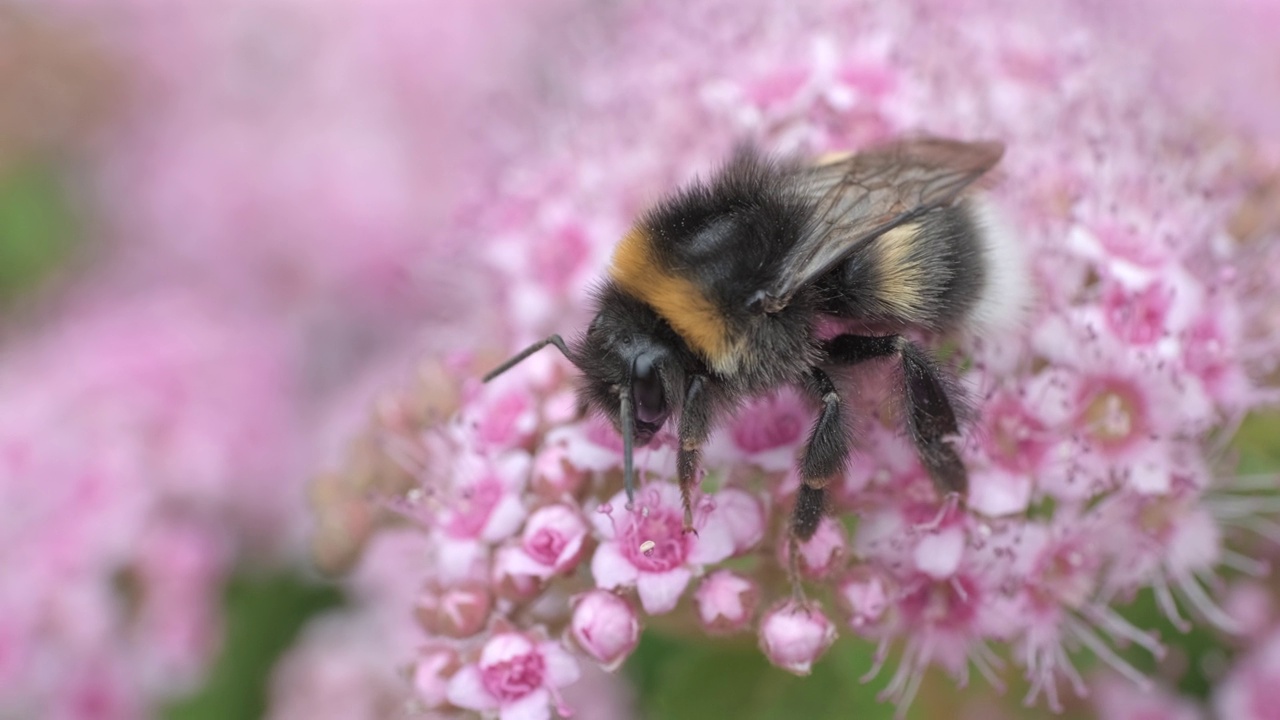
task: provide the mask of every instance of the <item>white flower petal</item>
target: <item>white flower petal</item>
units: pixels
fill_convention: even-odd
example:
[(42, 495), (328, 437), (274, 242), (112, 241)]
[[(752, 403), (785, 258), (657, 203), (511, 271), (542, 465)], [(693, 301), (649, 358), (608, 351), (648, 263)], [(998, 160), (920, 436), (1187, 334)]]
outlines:
[(516, 657), (527, 655), (533, 651), (535, 646), (524, 634), (512, 632), (495, 634), (484, 646), (479, 663), (483, 667), (489, 667)]
[(686, 568), (681, 567), (662, 573), (641, 573), (636, 583), (638, 593), (645, 612), (651, 615), (662, 614), (673, 610), (692, 577), (692, 572)]
[(512, 536), (518, 531), (526, 516), (527, 510), (517, 493), (505, 493), (491, 512), (487, 521), (481, 533), (482, 538), (489, 543), (497, 542)]
[(934, 534), (926, 536), (917, 543), (914, 554), (914, 561), (919, 571), (935, 579), (944, 579), (952, 576), (958, 568), (965, 546), (964, 530), (958, 526), (953, 526)]
[(996, 517), (1024, 512), (1030, 503), (1032, 484), (1030, 476), (1023, 473), (1009, 472), (999, 468), (992, 467), (972, 475), (968, 503), (969, 508), (986, 516)]
[(551, 714), (550, 707), (551, 697), (549, 692), (544, 688), (540, 688), (516, 700), (502, 706), (500, 714), (500, 720), (550, 720)]
[(581, 674), (578, 662), (559, 642), (551, 641), (539, 644), (539, 650), (542, 654), (546, 663), (546, 684), (558, 688), (569, 685), (577, 681)]
[(618, 542), (611, 541), (601, 543), (593, 555), (591, 567), (593, 576), (598, 587), (608, 589), (635, 585), (639, 576), (639, 571), (621, 553)]
[(713, 512), (707, 516), (707, 520), (702, 527), (698, 528), (698, 533), (693, 542), (693, 547), (688, 557), (689, 562), (698, 565), (705, 565), (721, 561), (732, 555), (734, 551), (734, 542), (732, 533), (724, 515)]
[(448, 685), (447, 696), (449, 702), (456, 706), (468, 709), (481, 711), (498, 709), (499, 705), (497, 698), (493, 697), (485, 688), (482, 681), (480, 671), (475, 665), (469, 665), (458, 670), (450, 680)]

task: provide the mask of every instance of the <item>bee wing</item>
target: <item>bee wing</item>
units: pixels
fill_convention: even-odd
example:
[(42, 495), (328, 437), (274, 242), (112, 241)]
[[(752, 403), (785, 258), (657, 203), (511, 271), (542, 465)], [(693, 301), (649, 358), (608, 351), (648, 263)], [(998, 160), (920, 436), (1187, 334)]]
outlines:
[(766, 290), (768, 311), (773, 312), (785, 307), (797, 291), (834, 268), (860, 244), (955, 199), (959, 193), (993, 167), (1004, 153), (1002, 142), (966, 142), (936, 138), (921, 138), (901, 141), (851, 155), (825, 160), (800, 171), (799, 187), (816, 205), (815, 222), (783, 261), (775, 286)]

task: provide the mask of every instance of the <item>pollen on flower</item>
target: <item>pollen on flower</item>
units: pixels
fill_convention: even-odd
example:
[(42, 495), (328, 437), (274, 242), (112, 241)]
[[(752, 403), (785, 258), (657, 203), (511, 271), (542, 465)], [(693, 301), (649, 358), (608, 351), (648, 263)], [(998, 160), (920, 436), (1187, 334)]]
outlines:
[(1144, 431), (1143, 417), (1146, 409), (1142, 405), (1141, 395), (1131, 387), (1120, 381), (1109, 379), (1101, 379), (1085, 390), (1087, 399), (1083, 402), (1082, 419), (1083, 426), (1100, 445), (1117, 448)]

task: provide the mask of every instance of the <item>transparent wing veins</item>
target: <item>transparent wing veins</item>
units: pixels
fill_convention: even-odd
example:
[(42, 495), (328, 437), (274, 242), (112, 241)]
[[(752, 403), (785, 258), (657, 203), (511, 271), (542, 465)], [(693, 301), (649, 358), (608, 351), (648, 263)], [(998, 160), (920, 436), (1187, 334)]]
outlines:
[(1003, 154), (1003, 145), (997, 142), (966, 142), (936, 138), (923, 138), (902, 141), (805, 168), (798, 179), (800, 191), (815, 203), (814, 223), (784, 260), (776, 284), (766, 291), (766, 308), (770, 313), (785, 307), (796, 292), (833, 269), (862, 243), (941, 206), (952, 203), (963, 190), (993, 167)]

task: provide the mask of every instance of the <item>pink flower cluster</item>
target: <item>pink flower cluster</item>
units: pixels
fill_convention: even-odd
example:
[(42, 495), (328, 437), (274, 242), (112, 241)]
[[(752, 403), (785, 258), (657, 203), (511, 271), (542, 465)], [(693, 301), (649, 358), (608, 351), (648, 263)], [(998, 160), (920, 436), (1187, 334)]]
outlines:
[[(456, 291), (468, 278), (463, 243), (439, 230), (456, 196), (483, 158), (480, 144), (462, 139), (482, 99), (502, 90), (501, 71), (526, 52), (531, 35), (515, 14), (498, 17), (501, 3), (433, 3), (429, 11), (401, 3), (238, 1), (205, 6), (65, 1), (0, 7), (0, 117), (0, 185), (4, 186), (6, 259), (11, 230), (44, 223), (45, 204), (12, 208), (13, 173), (48, 163), (73, 202), (83, 254), (27, 304), (5, 307), (0, 374), (0, 716), (97, 719), (149, 717), (158, 705), (197, 688), (221, 646), (223, 587), (238, 566), (299, 572), (309, 517), (301, 500), (334, 408), (361, 392), (350, 379), (414, 344), (408, 329), (431, 317), (433, 342), (448, 342), (450, 322), (472, 323)], [(445, 282), (434, 262), (445, 256), (460, 266)], [(334, 541), (333, 565), (352, 550)], [(459, 84), (458, 65), (474, 71)]]
[(274, 325), (212, 304), (192, 293), (169, 291), (95, 306), (94, 297), (79, 298), (74, 315), (58, 318), (55, 328), (8, 355), (0, 369), (0, 392), (5, 399), (0, 416), (0, 559), (5, 579), (0, 595), (0, 713), (17, 716), (124, 718), (146, 713), (147, 697), (167, 696), (196, 686), (221, 640), (221, 589), (237, 555), (251, 550), (266, 560), (302, 533), (290, 511), (293, 487), (280, 479), (301, 474), (301, 455), (290, 427), (290, 342)]
[(1031, 688), (1026, 700), (1061, 708), (1064, 692), (1089, 692), (1071, 656), (1082, 647), (1140, 686), (1149, 682), (1113, 649), (1120, 644), (1164, 652), (1156, 638), (1122, 619), (1112, 606), (1149, 587), (1178, 626), (1190, 617), (1232, 632), (1240, 625), (1213, 597), (1220, 565), (1255, 571), (1257, 564), (1223, 546), (1228, 505), (1210, 501), (1233, 470), (1218, 444), (1247, 414), (1277, 399), (1264, 363), (1275, 355), (1274, 311), (1255, 299), (1278, 227), (1264, 224), (1247, 238), (1232, 229), (1250, 199), (1252, 176), (1237, 169), (1275, 148), (1217, 131), (1201, 105), (1172, 91), (1141, 49), (1112, 42), (1105, 11), (1050, 3), (1031, 12), (1002, 2), (960, 2), (947, 13), (919, 3), (842, 2), (812, 8), (726, 15), (716, 2), (661, 9), (623, 4), (612, 19), (630, 40), (598, 48), (587, 38), (564, 63), (575, 90), (563, 125), (538, 130), (555, 141), (512, 157), (470, 218), (505, 282), (511, 345), (580, 327), (588, 279), (645, 201), (708, 167), (743, 136), (782, 151), (826, 152), (921, 130), (964, 138), (999, 138), (1009, 149), (989, 198), (1020, 238), (1037, 303), (1031, 322), (1004, 335), (954, 338), (949, 361), (975, 405), (960, 448), (972, 477), (967, 507), (945, 509), (887, 405), (886, 368), (871, 368), (854, 379), (857, 453), (816, 536), (794, 550), (803, 596), (792, 591), (786, 518), (798, 483), (792, 466), (814, 415), (791, 391), (754, 399), (721, 428), (706, 451), (706, 476), (695, 502), (695, 534), (682, 534), (671, 436), (636, 455), (642, 485), (629, 509), (621, 492), (620, 441), (603, 420), (576, 415), (571, 368), (550, 350), (483, 387), (475, 378), (491, 365), (473, 361), (454, 364), (459, 410), (449, 417), (415, 415), (423, 386), (386, 398), (369, 432), (393, 472), (412, 476), (409, 490), (385, 500), (422, 532), (421, 590), (415, 606), (424, 648), (413, 673), (419, 705), (432, 713), (470, 709), (511, 720), (565, 714), (560, 691), (575, 675), (573, 656), (612, 670), (636, 647), (642, 629), (698, 625), (705, 633), (756, 633), (762, 652), (779, 667), (805, 674), (842, 633), (878, 643), (874, 677), (899, 649), (884, 697), (906, 708), (931, 664), (966, 682), (972, 669), (1002, 686), (1001, 645)]

